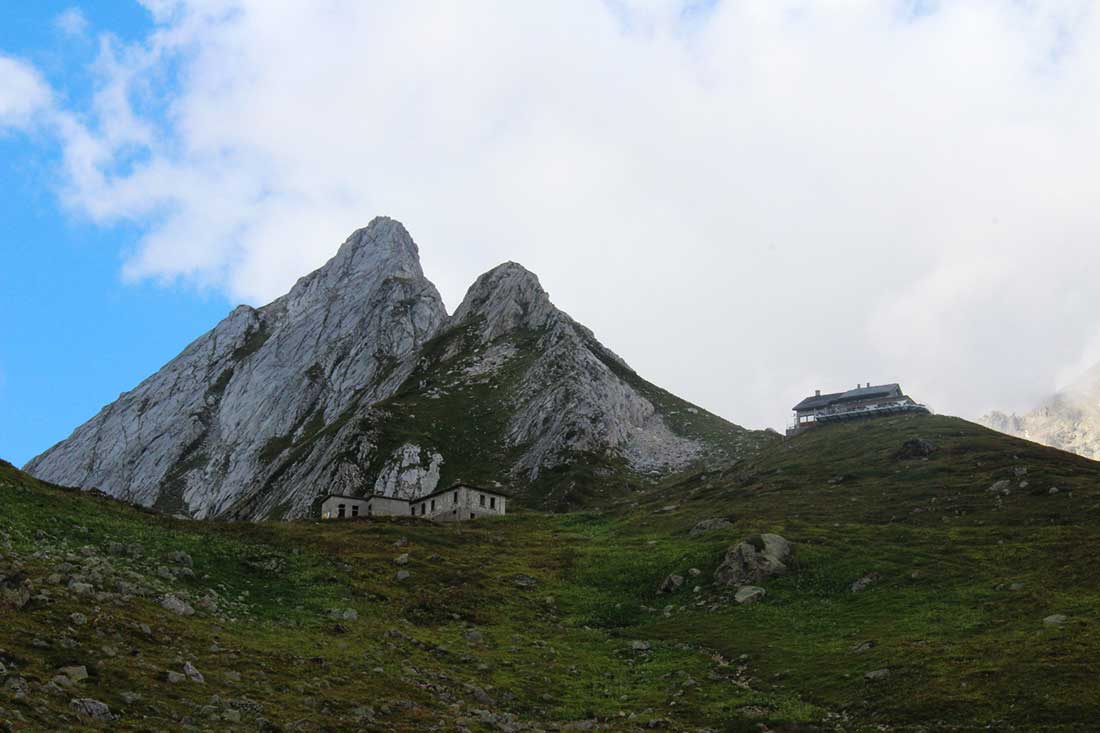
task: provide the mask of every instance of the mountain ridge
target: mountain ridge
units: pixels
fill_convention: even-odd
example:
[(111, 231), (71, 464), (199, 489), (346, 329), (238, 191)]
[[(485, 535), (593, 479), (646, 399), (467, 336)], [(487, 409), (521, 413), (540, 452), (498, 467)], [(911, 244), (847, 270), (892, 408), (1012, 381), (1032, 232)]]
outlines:
[[(298, 279), (288, 293), (259, 308), (240, 306), (156, 372), (25, 466), (28, 473), (54, 483), (91, 488), (162, 511), (199, 518), (288, 518), (308, 515), (317, 496), (328, 493), (380, 493), (416, 497), (458, 477), (533, 487), (534, 502), (567, 506), (581, 500), (600, 482), (620, 491), (649, 473), (680, 470), (697, 460), (731, 461), (766, 439), (692, 406), (647, 383), (588, 330), (554, 305), (536, 276), (515, 262), (506, 262), (478, 277), (453, 315), (448, 315), (437, 289), (423, 274), (417, 245), (401, 223), (379, 216), (351, 234), (325, 266)], [(479, 457), (481, 468), (463, 453)]]

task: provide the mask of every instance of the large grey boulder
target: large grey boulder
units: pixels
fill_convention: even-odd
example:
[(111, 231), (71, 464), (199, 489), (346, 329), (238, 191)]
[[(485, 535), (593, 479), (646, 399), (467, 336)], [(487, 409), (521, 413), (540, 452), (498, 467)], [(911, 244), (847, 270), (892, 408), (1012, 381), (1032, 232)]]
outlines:
[(715, 580), (719, 585), (732, 586), (755, 585), (787, 571), (786, 561), (790, 558), (792, 552), (790, 543), (780, 535), (766, 533), (758, 536), (749, 538), (729, 548), (723, 561), (714, 573)]

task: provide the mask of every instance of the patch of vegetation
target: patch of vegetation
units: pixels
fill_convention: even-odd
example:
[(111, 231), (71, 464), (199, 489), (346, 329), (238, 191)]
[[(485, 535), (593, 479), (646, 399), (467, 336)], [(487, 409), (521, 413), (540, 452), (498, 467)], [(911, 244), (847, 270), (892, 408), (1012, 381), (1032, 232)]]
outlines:
[[(49, 595), (2, 611), (0, 664), (32, 687), (26, 700), (16, 700), (0, 685), (0, 717), (18, 730), (260, 729), (260, 717), (287, 730), (492, 730), (513, 725), (550, 729), (581, 719), (603, 731), (632, 731), (652, 725), (671, 730), (1029, 730), (1090, 731), (1100, 711), (1095, 694), (1100, 633), (1094, 617), (1100, 600), (1100, 465), (944, 417), (907, 417), (817, 428), (726, 469), (699, 471), (617, 493), (593, 494), (591, 511), (555, 515), (524, 512), (499, 519), (436, 526), (413, 518), (337, 522), (249, 523), (183, 522), (39, 482), (0, 464), (0, 574), (4, 591), (26, 580)], [(728, 547), (764, 532), (778, 532), (795, 547), (787, 573), (763, 582), (764, 600), (744, 607), (712, 579)], [(97, 566), (106, 597), (94, 598), (45, 580), (66, 562), (87, 578)], [(103, 700), (121, 719), (108, 725), (77, 720), (68, 702), (74, 696)], [(60, 696), (44, 689), (62, 666), (85, 664), (90, 676)], [(902, 442), (920, 437), (938, 446), (928, 460), (896, 460)], [(180, 550), (193, 558), (194, 577), (161, 577), (157, 570)], [(196, 614), (179, 617), (159, 605), (168, 592), (191, 602)], [(187, 660), (206, 676), (205, 684), (167, 681)], [(117, 577), (152, 591), (123, 598), (109, 583)], [(691, 535), (700, 519), (727, 517), (733, 525)], [(659, 585), (671, 573), (685, 578), (679, 590), (660, 594)], [(870, 577), (864, 590), (852, 591), (853, 581)]]

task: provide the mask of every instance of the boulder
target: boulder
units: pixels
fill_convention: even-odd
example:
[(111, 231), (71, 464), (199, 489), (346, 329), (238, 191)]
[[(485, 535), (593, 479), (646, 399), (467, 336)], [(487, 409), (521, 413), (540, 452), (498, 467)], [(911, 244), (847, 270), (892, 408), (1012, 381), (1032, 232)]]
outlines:
[(165, 556), (166, 561), (178, 565), (186, 567), (193, 567), (193, 559), (188, 553), (181, 551), (175, 551)]
[(167, 610), (182, 616), (192, 616), (195, 612), (193, 607), (176, 596), (172, 595), (167, 595), (161, 601), (161, 606)]
[(191, 662), (186, 662), (183, 666), (183, 672), (186, 677), (193, 682), (200, 683), (200, 684), (205, 682), (204, 675), (200, 672), (197, 669)]
[(750, 605), (759, 602), (766, 594), (765, 589), (757, 586), (744, 586), (738, 589), (734, 597), (735, 602), (741, 605)]
[(727, 586), (739, 586), (756, 584), (778, 575), (784, 574), (787, 570), (786, 562), (790, 557), (792, 552), (790, 543), (779, 535), (766, 533), (745, 540), (728, 548), (724, 560), (714, 573), (716, 584)]
[(674, 592), (680, 589), (684, 582), (684, 577), (680, 575), (670, 574), (661, 582), (658, 588), (658, 593), (665, 594)]
[(116, 719), (106, 704), (100, 701), (88, 698), (71, 700), (70, 704), (77, 716), (83, 719), (97, 721), (112, 721)]
[(732, 527), (732, 523), (724, 518), (710, 518), (698, 522), (689, 532), (689, 537), (695, 537), (710, 531)]
[(898, 452), (895, 454), (895, 458), (901, 460), (927, 458), (937, 451), (937, 447), (933, 443), (921, 438), (914, 438), (904, 442)]

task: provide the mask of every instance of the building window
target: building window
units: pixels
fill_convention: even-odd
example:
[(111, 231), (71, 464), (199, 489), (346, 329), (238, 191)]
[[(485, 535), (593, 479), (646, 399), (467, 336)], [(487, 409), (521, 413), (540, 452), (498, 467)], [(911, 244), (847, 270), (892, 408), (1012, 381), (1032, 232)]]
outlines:
[(422, 503), (420, 506), (420, 513), (421, 515), (425, 515), (426, 511), (426, 505)]
[(480, 506), (484, 507), (486, 503), (485, 500), (486, 497), (482, 494), (483, 495), (479, 495), (480, 499)]
[(360, 509), (359, 505), (353, 505), (352, 508), (352, 516), (354, 517), (358, 517), (359, 515)]
[(346, 504), (338, 504), (338, 518), (344, 518), (346, 514)]
[(496, 501), (495, 497), (490, 497), (490, 508), (495, 510), (496, 506)]
[(373, 505), (369, 504), (367, 506), (367, 513), (368, 515), (372, 515), (372, 506)]
[(416, 511), (416, 509), (415, 505), (410, 505), (410, 511), (411, 515), (415, 515)]
[(436, 506), (436, 502), (434, 499), (430, 501), (431, 507), (431, 511), (435, 512)]
[(453, 499), (452, 503), (456, 504), (458, 503), (459, 493), (458, 491), (455, 491), (453, 495)]

